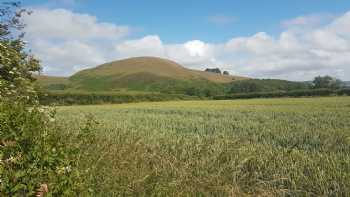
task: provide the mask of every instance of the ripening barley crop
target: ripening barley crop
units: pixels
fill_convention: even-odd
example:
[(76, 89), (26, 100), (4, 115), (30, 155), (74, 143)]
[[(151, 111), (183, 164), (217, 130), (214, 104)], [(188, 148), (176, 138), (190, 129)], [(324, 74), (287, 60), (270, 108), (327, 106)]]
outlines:
[(350, 97), (331, 97), (325, 98), (277, 99), (263, 99), (224, 101), (183, 101), (92, 106), (58, 107), (58, 121), (68, 131), (73, 132), (81, 126), (83, 121), (82, 114), (92, 113), (100, 124), (95, 129), (98, 140), (96, 144), (91, 144), (91, 153), (85, 159), (85, 165), (90, 167), (89, 183), (96, 195), (109, 196), (128, 195), (195, 196), (350, 196)]

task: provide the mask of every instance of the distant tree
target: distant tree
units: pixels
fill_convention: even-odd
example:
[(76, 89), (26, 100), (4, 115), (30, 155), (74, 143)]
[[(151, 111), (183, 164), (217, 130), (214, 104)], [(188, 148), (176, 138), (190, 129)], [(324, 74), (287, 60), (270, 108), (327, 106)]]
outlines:
[(329, 88), (333, 89), (340, 88), (342, 85), (342, 81), (340, 80), (327, 75), (325, 76), (318, 76), (314, 78), (313, 83), (313, 87), (316, 88)]
[(224, 71), (223, 74), (224, 75), (230, 75), (228, 71)]
[(191, 88), (187, 88), (185, 91), (185, 94), (191, 96), (199, 95), (198, 94), (198, 90), (194, 87), (189, 87)]
[(210, 72), (220, 74), (222, 73), (220, 69), (218, 68), (209, 68), (205, 69), (206, 72)]
[(252, 81), (247, 81), (237, 82), (233, 84), (230, 90), (230, 93), (243, 93), (256, 92), (260, 91), (262, 87), (261, 87), (257, 84), (260, 84), (256, 81), (250, 80)]
[(219, 90), (216, 88), (206, 88), (202, 91), (202, 95), (206, 97), (210, 97), (220, 94), (220, 90)]

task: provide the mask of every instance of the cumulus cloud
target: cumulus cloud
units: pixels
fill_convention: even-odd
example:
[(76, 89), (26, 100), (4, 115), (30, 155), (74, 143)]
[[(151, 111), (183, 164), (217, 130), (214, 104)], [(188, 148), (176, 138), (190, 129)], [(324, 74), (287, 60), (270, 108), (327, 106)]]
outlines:
[(210, 46), (207, 44), (199, 40), (192, 40), (194, 41), (190, 41), (184, 44), (184, 46), (188, 52), (189, 52), (190, 56), (195, 57), (201, 57), (206, 56), (206, 55), (209, 49), (210, 51)]
[(216, 61), (214, 53), (215, 53), (215, 46), (211, 44), (198, 40), (194, 40), (179, 44), (167, 44), (165, 47), (166, 53), (165, 51), (166, 57), (167, 58), (172, 59), (188, 67), (196, 69), (204, 69), (205, 67), (214, 65), (218, 64), (218, 61)]
[(30, 38), (51, 39), (77, 40), (86, 39), (115, 39), (120, 38), (124, 36), (128, 33), (128, 27), (124, 26), (118, 26), (114, 24), (108, 23), (104, 23), (98, 22), (96, 17), (86, 14), (82, 14), (74, 13), (68, 10), (64, 9), (56, 9), (52, 10), (44, 9), (35, 9), (33, 13), (25, 17), (24, 21), (27, 26), (26, 30), (27, 34)]
[(295, 29), (295, 25), (303, 25), (308, 24), (310, 20), (303, 21), (304, 17), (299, 17), (294, 20), (290, 20), (295, 22), (292, 27), (288, 28), (275, 38), (265, 33), (258, 33), (250, 37), (234, 38), (226, 43), (225, 50), (232, 54), (233, 59), (227, 60), (228, 63), (232, 62), (238, 72), (246, 75), (260, 77), (269, 77), (282, 78), (296, 80), (308, 80), (317, 75), (330, 74), (345, 79), (350, 79), (350, 74), (349, 72), (350, 58), (349, 54), (350, 50), (350, 31), (348, 31), (350, 26), (350, 11), (341, 16), (335, 18), (331, 21), (322, 25), (314, 26), (313, 28)]
[(156, 35), (152, 35), (136, 40), (128, 40), (116, 45), (115, 50), (116, 48), (116, 53), (119, 57), (123, 58), (137, 56), (151, 56), (164, 57), (165, 53), (163, 44), (159, 37)]
[(54, 44), (50, 42), (46, 41), (35, 41), (32, 45), (35, 54), (37, 54), (44, 65), (44, 69), (45, 73), (63, 75), (69, 75), (82, 69), (97, 65), (105, 62), (106, 58), (97, 48), (89, 44), (82, 42), (76, 41), (72, 41)]
[[(285, 28), (277, 37), (264, 32), (258, 32), (253, 35), (244, 37), (235, 37), (223, 43), (209, 43), (199, 40), (192, 40), (182, 43), (164, 43), (158, 35), (147, 35), (141, 38), (131, 40), (127, 38), (129, 27), (108, 23), (99, 22), (96, 17), (85, 14), (74, 13), (68, 10), (60, 9), (51, 10), (39, 9), (31, 16), (26, 17), (25, 21), (28, 25), (27, 36), (34, 53), (42, 60), (46, 73), (60, 75), (68, 75), (82, 68), (90, 67), (112, 60), (136, 56), (154, 56), (172, 59), (187, 67), (201, 69), (208, 67), (218, 67), (239, 75), (264, 78), (280, 78), (292, 80), (309, 80), (318, 75), (330, 74), (346, 80), (350, 80), (350, 12), (336, 17), (316, 17), (316, 15), (299, 17), (284, 22)], [(302, 28), (306, 25), (310, 28)], [(56, 23), (51, 24), (52, 20)]]
[(129, 27), (110, 23), (99, 22), (96, 17), (86, 14), (74, 13), (66, 9), (53, 9), (39, 8), (33, 10), (32, 15), (26, 15), (23, 19), (26, 25), (26, 39), (30, 42), (30, 47), (35, 55), (41, 60), (44, 67), (44, 72), (49, 74), (58, 75), (69, 75), (83, 68), (94, 66), (110, 60), (114, 58), (113, 47), (108, 43), (114, 43), (118, 42), (129, 33)]

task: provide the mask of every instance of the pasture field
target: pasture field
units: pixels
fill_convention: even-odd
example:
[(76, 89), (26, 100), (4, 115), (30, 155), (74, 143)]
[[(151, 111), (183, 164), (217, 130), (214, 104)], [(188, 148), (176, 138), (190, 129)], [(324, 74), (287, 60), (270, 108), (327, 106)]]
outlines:
[(350, 97), (325, 97), (321, 98), (295, 98), (222, 101), (185, 101), (86, 106), (57, 107), (57, 122), (72, 133), (80, 128), (84, 121), (82, 114), (92, 114), (99, 123), (95, 128), (96, 142), (92, 143), (88, 153), (85, 157), (84, 167), (90, 167), (89, 180), (93, 192), (98, 196), (123, 196), (127, 195), (148, 196), (152, 195), (161, 196), (350, 196)]

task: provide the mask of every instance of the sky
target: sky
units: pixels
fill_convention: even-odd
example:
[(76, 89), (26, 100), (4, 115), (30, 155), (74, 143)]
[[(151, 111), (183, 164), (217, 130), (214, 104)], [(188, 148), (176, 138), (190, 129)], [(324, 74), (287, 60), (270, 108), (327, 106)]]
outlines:
[(24, 0), (23, 6), (33, 11), (32, 15), (24, 16), (23, 20), (27, 24), (25, 37), (33, 54), (41, 60), (45, 74), (60, 76), (68, 76), (82, 69), (93, 67), (106, 62), (137, 56), (154, 56), (171, 59), (189, 68), (202, 70), (208, 67), (218, 67), (233, 74), (261, 78), (274, 78), (301, 81), (310, 80), (315, 76), (328, 74), (343, 80), (350, 80), (350, 0), (295, 0), (291, 1), (283, 0), (217, 0), (213, 1), (193, 0), (178, 0), (174, 1), (156, 0), (130, 0), (126, 1), (116, 0)]

